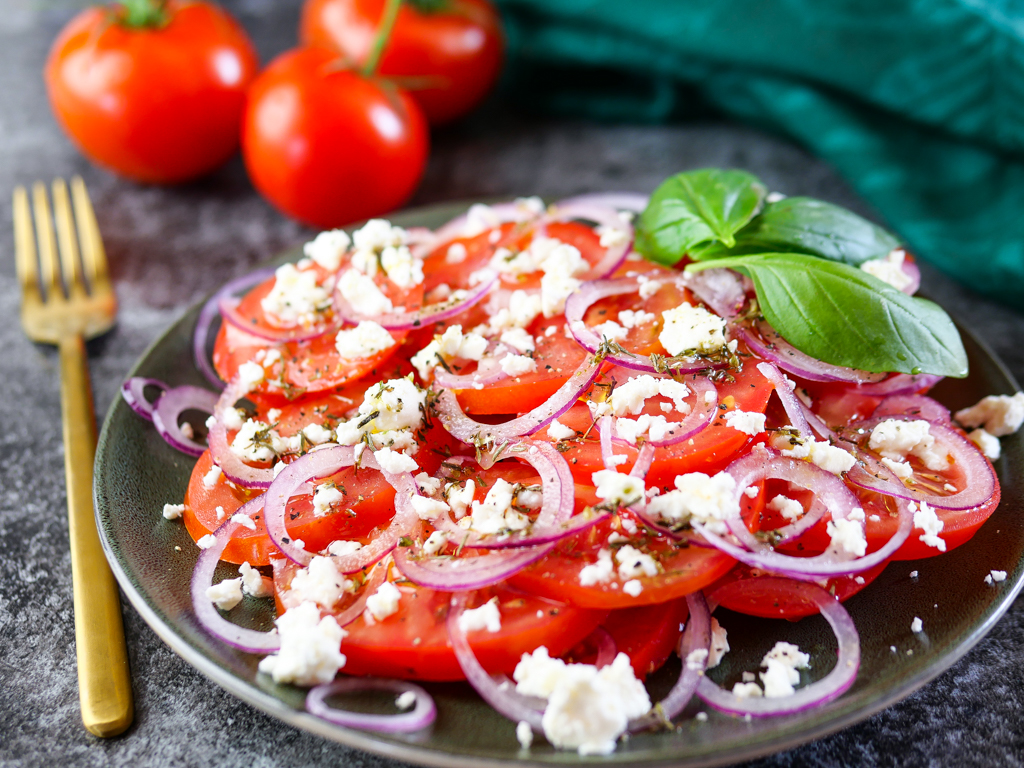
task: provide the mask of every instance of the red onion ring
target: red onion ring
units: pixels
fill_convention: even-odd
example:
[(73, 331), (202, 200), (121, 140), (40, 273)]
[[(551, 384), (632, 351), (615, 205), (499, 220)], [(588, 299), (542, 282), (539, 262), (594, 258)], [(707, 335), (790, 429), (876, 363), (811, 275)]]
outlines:
[(951, 424), (951, 413), (946, 407), (937, 401), (925, 395), (913, 394), (892, 395), (883, 400), (876, 408), (872, 414), (872, 418), (902, 416), (940, 423), (947, 425)]
[(454, 393), (448, 390), (438, 390), (435, 385), (434, 391), (438, 393), (435, 409), (437, 416), (447, 431), (460, 440), (478, 445), (493, 445), (537, 432), (569, 409), (593, 382), (599, 371), (603, 361), (593, 356), (588, 356), (579, 367), (546, 402), (525, 414), (502, 424), (493, 425), (477, 422), (464, 414)]
[[(211, 586), (220, 557), (231, 537), (244, 526), (229, 519), (213, 532), (216, 542), (212, 547), (201, 551), (191, 580), (191, 597), (197, 621), (214, 636), (233, 647), (252, 653), (265, 653), (280, 649), (280, 638), (275, 631), (261, 632), (237, 626), (223, 618), (213, 603), (206, 595), (206, 590)], [(239, 508), (235, 514), (253, 515), (258, 512), (263, 503), (262, 497), (256, 497)]]
[[(308, 692), (305, 702), (307, 711), (324, 720), (345, 727), (387, 733), (410, 733), (424, 729), (433, 723), (437, 714), (436, 706), (432, 698), (422, 687), (410, 682), (390, 679), (364, 677), (360, 678), (341, 678), (330, 683), (316, 686)], [(329, 696), (362, 691), (390, 691), (396, 694), (415, 693), (416, 703), (412, 711), (386, 715), (378, 715), (340, 710), (326, 704), (326, 700)]]
[(459, 314), (478, 303), (485, 298), (498, 281), (498, 273), (488, 269), (485, 279), (468, 290), (466, 296), (457, 300), (451, 299), (426, 306), (414, 311), (395, 311), (378, 315), (363, 315), (354, 310), (337, 289), (334, 293), (334, 302), (336, 313), (348, 323), (357, 324), (362, 321), (373, 321), (390, 331), (414, 330)]
[(908, 295), (912, 295), (916, 293), (920, 286), (921, 280), (921, 274), (920, 269), (916, 262), (904, 258), (901, 267), (902, 271), (910, 278), (911, 282), (900, 290)]
[[(848, 480), (858, 487), (909, 501), (924, 502), (935, 508), (957, 511), (971, 509), (987, 503), (994, 493), (998, 482), (992, 466), (976, 446), (953, 428), (937, 422), (930, 422), (930, 432), (936, 439), (936, 447), (945, 448), (951, 456), (952, 463), (961, 468), (964, 474), (963, 490), (946, 496), (920, 491), (905, 485), (878, 462), (872, 462), (870, 469), (857, 465), (847, 475)], [(872, 419), (857, 425), (851, 425), (851, 429), (869, 431), (880, 419)], [(884, 471), (891, 479), (876, 476), (871, 470), (877, 472)]]
[(632, 225), (622, 219), (613, 208), (586, 202), (582, 203), (574, 202), (570, 199), (554, 205), (541, 220), (539, 227), (543, 229), (549, 224), (574, 219), (592, 221), (603, 227), (621, 232), (623, 236), (622, 243), (608, 247), (603, 257), (580, 277), (585, 281), (603, 278), (611, 274), (622, 264), (631, 248), (634, 238), (634, 231)]
[(446, 623), (449, 638), (459, 664), (467, 680), (477, 692), (488, 704), (502, 715), (515, 722), (526, 721), (537, 733), (543, 733), (542, 711), (535, 707), (533, 697), (526, 697), (516, 692), (514, 685), (506, 679), (502, 680), (487, 673), (478, 661), (458, 620), (465, 609), (468, 597), (465, 592), (453, 595)]
[(396, 566), (403, 575), (418, 585), (444, 591), (454, 592), (477, 589), (499, 583), (540, 559), (554, 548), (554, 542), (535, 546), (490, 551), (486, 554), (474, 557), (424, 556), (418, 543), (408, 547), (398, 547), (393, 554)]
[[(269, 487), (265, 495), (264, 517), (268, 535), (281, 552), (292, 561), (307, 566), (314, 554), (296, 545), (286, 529), (286, 508), (288, 500), (308, 481), (314, 478), (326, 477), (355, 464), (355, 452), (352, 446), (337, 446), (310, 452), (285, 467)], [(359, 467), (379, 471), (396, 490), (396, 514), (387, 528), (374, 538), (372, 542), (351, 554), (331, 557), (341, 573), (351, 573), (361, 570), (378, 561), (394, 549), (402, 537), (411, 534), (419, 520), (410, 507), (397, 503), (398, 498), (415, 493), (415, 482), (409, 473), (394, 475), (380, 468), (371, 452), (364, 450), (360, 456)]]
[[(702, 523), (693, 523), (692, 527), (714, 547), (752, 567), (800, 579), (855, 574), (871, 568), (889, 558), (908, 538), (913, 527), (912, 515), (905, 501), (898, 499), (899, 527), (891, 539), (875, 552), (854, 558), (844, 551), (838, 551), (830, 547), (822, 554), (810, 557), (797, 557), (773, 551), (755, 537), (749, 530), (739, 514), (726, 520), (729, 530), (741, 545), (733, 544), (724, 537), (710, 531)], [(838, 477), (809, 462), (783, 457), (759, 446), (725, 468), (736, 480), (736, 502), (745, 488), (759, 481), (770, 478), (783, 479), (811, 490), (832, 516), (833, 520), (845, 520), (854, 507), (860, 507), (860, 502)]]
[[(130, 408), (138, 415), (152, 422), (155, 404), (169, 388), (168, 384), (156, 379), (140, 377), (132, 377), (125, 381), (121, 388), (121, 395)], [(161, 390), (152, 403), (145, 396), (145, 387), (153, 387)]]
[(503, 356), (512, 350), (502, 343), (491, 340), (485, 352), (486, 356), (482, 359), (473, 373), (467, 374), (455, 374), (439, 367), (435, 367), (433, 376), (436, 383), (441, 389), (459, 391), (466, 389), (481, 389), (509, 378), (509, 374), (501, 369), (499, 355)]
[(705, 304), (721, 317), (731, 319), (738, 315), (745, 304), (748, 290), (744, 278), (732, 270), (721, 268), (710, 268), (686, 275), (685, 286)]
[(718, 686), (705, 676), (700, 678), (696, 694), (710, 706), (725, 713), (760, 717), (796, 713), (819, 706), (837, 698), (853, 685), (860, 663), (860, 646), (859, 637), (852, 619), (844, 607), (825, 590), (814, 584), (770, 577), (759, 577), (732, 582), (722, 586), (710, 598), (714, 602), (724, 593), (741, 598), (747, 590), (756, 588), (758, 584), (770, 584), (772, 590), (786, 593), (791, 597), (814, 602), (835, 633), (838, 643), (838, 656), (835, 667), (825, 677), (798, 690), (788, 696), (776, 698), (740, 698)]
[(192, 409), (211, 414), (215, 412), (218, 396), (211, 391), (189, 385), (183, 385), (166, 391), (157, 401), (152, 420), (157, 431), (170, 446), (183, 453), (198, 457), (205, 451), (207, 447), (184, 434), (178, 422), (181, 414)]
[[(350, 605), (339, 612), (331, 612), (337, 623), (343, 627), (350, 623), (363, 614), (367, 600), (386, 579), (388, 571), (386, 561), (375, 563), (371, 569), (364, 583), (356, 600)], [(274, 572), (276, 582), (281, 580), (279, 573), (285, 564), (294, 567), (298, 567), (285, 557), (272, 557), (271, 562)], [(281, 590), (278, 594), (282, 604), (287, 609), (297, 606), (300, 601), (291, 600), (289, 590)], [(331, 556), (331, 559), (337, 562), (337, 556)]]
[(864, 395), (882, 397), (901, 394), (912, 394), (929, 390), (945, 377), (935, 374), (919, 374), (913, 375), (898, 373), (880, 381), (864, 383), (851, 388), (858, 393)]
[(274, 479), (273, 469), (252, 467), (246, 464), (231, 451), (227, 438), (227, 430), (224, 423), (224, 415), (227, 409), (234, 407), (238, 400), (247, 395), (249, 390), (241, 383), (241, 378), (237, 374), (220, 396), (214, 411), (215, 420), (207, 438), (212, 459), (216, 465), (220, 466), (226, 477), (233, 483), (249, 488), (269, 488)]
[(218, 316), (221, 299), (257, 285), (274, 276), (275, 268), (263, 268), (230, 281), (224, 285), (205, 302), (198, 316), (192, 339), (193, 356), (197, 367), (212, 385), (219, 389), (224, 388), (224, 383), (211, 364), (207, 351), (208, 338), (214, 321)]
[(756, 322), (750, 325), (744, 324), (735, 324), (731, 327), (742, 337), (746, 345), (753, 353), (774, 364), (788, 373), (810, 381), (835, 382), (848, 382), (853, 384), (876, 383), (884, 379), (888, 373), (872, 373), (825, 363), (799, 350), (788, 342), (765, 322)]
[(776, 366), (768, 362), (762, 362), (757, 365), (758, 371), (773, 384), (776, 393), (780, 400), (792, 426), (796, 429), (801, 436), (807, 438), (811, 437), (811, 429), (800, 403), (789, 383)]
[[(565, 309), (566, 323), (577, 343), (590, 353), (595, 354), (602, 345), (602, 338), (586, 325), (583, 318), (590, 306), (600, 299), (637, 292), (639, 288), (636, 278), (622, 278), (614, 280), (595, 280), (585, 283), (566, 300)], [(662, 373), (649, 356), (629, 353), (622, 354), (608, 353), (605, 359), (622, 367), (637, 371), (652, 373)], [(712, 363), (703, 358), (666, 358), (666, 362), (673, 373), (691, 373), (708, 369), (724, 367), (726, 363)]]
[(301, 327), (273, 328), (269, 326), (254, 324), (237, 310), (241, 300), (228, 296), (220, 298), (218, 305), (219, 311), (224, 321), (244, 332), (256, 338), (271, 342), (280, 343), (307, 341), (318, 338), (341, 328), (341, 320), (337, 317), (329, 323), (307, 327)]

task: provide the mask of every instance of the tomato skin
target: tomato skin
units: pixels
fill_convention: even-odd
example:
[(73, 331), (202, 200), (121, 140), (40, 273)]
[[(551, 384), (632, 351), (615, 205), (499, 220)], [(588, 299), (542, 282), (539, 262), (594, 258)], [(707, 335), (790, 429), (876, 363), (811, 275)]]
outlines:
[[(499, 14), (489, 0), (453, 0), (441, 9), (429, 11), (419, 10), (414, 3), (403, 3), (378, 69), (380, 75), (423, 79), (437, 84), (413, 90), (409, 93), (421, 106), (431, 124), (439, 125), (462, 117), (481, 101), (492, 88), (500, 72), (504, 54), (504, 42)], [(306, 0), (300, 23), (300, 39), (304, 45), (330, 48), (340, 51), (354, 62), (363, 63), (372, 48), (384, 6), (384, 0)]]
[(327, 229), (397, 209), (414, 192), (426, 166), (429, 137), (423, 112), (406, 92), (344, 68), (337, 54), (322, 48), (296, 48), (275, 58), (252, 84), (242, 126), (242, 155), (251, 180), (262, 195), (284, 213), (312, 226)]
[(96, 7), (85, 10), (69, 22), (52, 45), (44, 72), (51, 107), (61, 127), (86, 157), (116, 173), (144, 183), (176, 183), (199, 177), (224, 163), (237, 150), (246, 90), (258, 70), (258, 57), (246, 33), (227, 12), (209, 3), (171, 0), (166, 5), (167, 23), (159, 28), (129, 28), (112, 20), (112, 10)]
[[(661, 668), (677, 645), (685, 622), (688, 616), (688, 607), (685, 597), (653, 605), (613, 610), (601, 624), (615, 643), (617, 651), (628, 655), (635, 674), (641, 680)], [(596, 654), (592, 653), (570, 660), (593, 664)]]

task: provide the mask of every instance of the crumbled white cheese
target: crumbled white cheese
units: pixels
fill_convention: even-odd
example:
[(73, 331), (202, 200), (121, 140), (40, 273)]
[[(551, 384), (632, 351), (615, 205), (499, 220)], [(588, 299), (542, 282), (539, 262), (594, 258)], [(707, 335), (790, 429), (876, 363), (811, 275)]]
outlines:
[(902, 268), (906, 253), (901, 249), (894, 249), (885, 258), (867, 260), (860, 265), (860, 269), (901, 291), (914, 282), (913, 278)]
[(917, 633), (921, 633), (923, 630), (923, 624), (922, 620), (918, 617), (914, 617), (914, 618), (911, 624), (911, 628), (912, 632)]
[(389, 221), (382, 219), (371, 219), (361, 228), (354, 231), (352, 239), (356, 250), (361, 251), (378, 252), (387, 247), (395, 247), (407, 244), (408, 240), (408, 234), (403, 228), (392, 225)]
[(422, 283), (424, 279), (423, 266), (423, 260), (414, 256), (406, 245), (385, 247), (380, 254), (380, 262), (382, 267), (390, 280), (400, 287), (406, 289)]
[(196, 545), (201, 549), (205, 550), (214, 546), (217, 542), (216, 537), (212, 534), (207, 534), (196, 541)]
[(205, 596), (210, 600), (220, 609), (226, 611), (230, 610), (239, 604), (243, 598), (241, 578), (222, 580), (219, 584), (212, 585), (206, 589)]
[(645, 492), (643, 480), (629, 475), (606, 469), (592, 473), (592, 480), (595, 486), (595, 493), (598, 498), (602, 499), (608, 504), (616, 507), (624, 505), (628, 505), (643, 501)]
[(589, 664), (568, 664), (549, 657), (546, 647), (542, 646), (531, 654), (524, 654), (513, 675), (519, 694), (546, 697), (548, 701), (542, 722), (547, 740), (559, 748), (576, 748), (581, 755), (608, 754), (614, 751), (616, 739), (626, 730), (629, 721), (646, 713), (650, 708), (651, 702), (644, 686), (635, 676), (628, 656), (620, 652), (612, 663), (600, 669)]
[(556, 441), (566, 440), (574, 438), (577, 434), (575, 430), (559, 422), (557, 418), (548, 423), (547, 432), (549, 437)]
[(999, 439), (982, 428), (978, 428), (968, 433), (968, 437), (982, 452), (986, 457), (992, 461), (998, 460), (1001, 455), (1001, 445)]
[(381, 469), (392, 474), (399, 474), (405, 472), (412, 472), (419, 468), (417, 463), (414, 459), (407, 455), (387, 447), (374, 451), (374, 456)]
[(990, 584), (1004, 582), (1007, 577), (1007, 572), (999, 570), (991, 570), (989, 574), (986, 577), (986, 583)]
[(601, 583), (607, 583), (612, 577), (614, 569), (612, 558), (611, 551), (607, 549), (601, 549), (598, 553), (598, 558), (596, 563), (590, 564), (583, 567), (579, 574), (579, 581), (581, 586), (586, 587)]
[(393, 583), (386, 581), (380, 585), (375, 593), (367, 598), (364, 616), (368, 624), (372, 624), (376, 621), (381, 621), (398, 612), (401, 593)]
[(662, 286), (662, 281), (652, 279), (644, 275), (640, 275), (636, 277), (639, 285), (639, 291), (640, 298), (645, 300), (650, 298), (658, 292)]
[(847, 519), (838, 519), (827, 522), (826, 533), (830, 536), (832, 548), (845, 551), (857, 557), (865, 556), (867, 544), (865, 534), (863, 519), (863, 513), (861, 513), (861, 520), (854, 519), (852, 515)]
[(461, 233), (463, 237), (474, 237), (490, 229), (500, 226), (501, 219), (492, 207), (482, 204), (473, 204), (469, 209), (466, 216), (466, 220)]
[(450, 508), (445, 502), (424, 496), (414, 495), (410, 500), (413, 509), (421, 520), (428, 521), (436, 518), (448, 512)]
[(709, 354), (716, 352), (726, 345), (725, 331), (726, 321), (701, 307), (697, 307), (685, 302), (679, 306), (666, 311), (662, 314), (664, 325), (658, 339), (670, 355), (676, 356), (686, 352)]
[[(502, 532), (523, 530), (530, 525), (530, 518), (512, 508), (515, 501), (515, 486), (499, 477), (491, 486), (483, 502), (472, 501), (472, 513), (460, 523), (469, 529), (484, 534), (494, 534)], [(449, 494), (449, 502), (454, 510), (455, 504)], [(470, 487), (471, 481), (467, 481), (466, 488)]]
[(356, 312), (362, 315), (373, 316), (392, 312), (394, 307), (391, 301), (377, 286), (373, 279), (355, 269), (348, 269), (341, 274), (337, 288), (343, 297)]
[(648, 398), (661, 395), (672, 400), (677, 410), (685, 414), (691, 409), (684, 399), (691, 392), (683, 383), (667, 378), (658, 378), (645, 374), (634, 377), (615, 388), (610, 399), (611, 413), (616, 416), (639, 414)]
[(524, 355), (519, 355), (509, 353), (499, 361), (499, 365), (503, 372), (510, 376), (519, 376), (527, 373), (536, 371), (537, 367), (536, 361), (532, 358)]
[(753, 682), (741, 682), (735, 684), (732, 690), (733, 695), (740, 699), (749, 698), (759, 698), (763, 696), (762, 690), (758, 684)]
[(464, 482), (455, 482), (446, 484), (444, 492), (445, 499), (447, 500), (456, 519), (460, 519), (464, 517), (470, 505), (474, 503), (475, 487), (475, 480), (468, 479)]
[(635, 328), (656, 321), (656, 315), (641, 309), (639, 310), (623, 310), (618, 313), (618, 321), (624, 328), (629, 329)]
[(395, 339), (389, 332), (377, 323), (372, 321), (361, 321), (356, 327), (339, 331), (336, 337), (335, 346), (341, 358), (349, 360), (369, 358), (395, 345)]
[(327, 548), (327, 552), (332, 556), (343, 557), (354, 553), (362, 549), (363, 545), (361, 542), (348, 540), (337, 540), (330, 543)]
[(766, 416), (762, 413), (751, 412), (747, 412), (739, 410), (733, 410), (726, 413), (724, 419), (727, 426), (748, 435), (753, 436), (757, 435), (765, 431)]
[(632, 579), (644, 576), (651, 577), (658, 574), (658, 563), (649, 555), (628, 544), (621, 547), (615, 552), (615, 560), (619, 563), (618, 570), (619, 577), (624, 580)]
[(696, 522), (704, 524), (711, 532), (722, 534), (727, 532), (726, 520), (739, 514), (739, 502), (737, 498), (735, 479), (725, 471), (712, 476), (701, 473), (691, 473), (677, 476), (675, 480), (676, 490), (657, 496), (648, 503), (648, 511), (666, 520), (683, 523)]
[(413, 691), (409, 690), (405, 691), (396, 698), (395, 705), (399, 710), (407, 710), (413, 707), (417, 700), (417, 694)]
[(468, 255), (468, 251), (463, 243), (453, 243), (447, 248), (445, 259), (446, 263), (451, 264), (458, 264), (464, 262)]
[(172, 520), (181, 518), (185, 509), (185, 504), (165, 504), (162, 513), (164, 518), (168, 520)]
[(955, 415), (956, 420), (966, 428), (983, 427), (989, 433), (997, 437), (1012, 434), (1019, 430), (1024, 421), (1024, 392), (1018, 392), (1011, 396), (1003, 395), (985, 397), (972, 407), (958, 411)]
[(308, 566), (298, 569), (291, 580), (287, 594), (289, 603), (313, 602), (329, 611), (334, 606), (344, 593), (352, 589), (354, 583), (340, 573), (335, 563), (331, 558), (317, 555), (313, 557)]
[(522, 749), (529, 749), (533, 742), (533, 729), (527, 721), (519, 721), (516, 727), (516, 737)]
[(808, 459), (816, 465), (828, 471), (838, 475), (850, 470), (856, 462), (856, 458), (849, 452), (826, 441), (808, 441), (798, 444), (791, 449), (781, 450), (784, 456), (800, 459)]
[(242, 563), (239, 569), (242, 591), (246, 594), (259, 598), (271, 596), (273, 594), (272, 581), (265, 578), (257, 569), (253, 567), (246, 561)]
[(299, 270), (292, 264), (285, 264), (275, 270), (275, 283), (271, 290), (261, 300), (260, 304), (268, 320), (277, 326), (309, 326), (314, 324), (320, 314), (331, 306), (330, 292), (325, 288), (317, 284), (317, 273), (311, 270)]
[(339, 626), (333, 616), (320, 617), (320, 611), (315, 603), (306, 602), (289, 609), (276, 620), (281, 646), (277, 654), (266, 657), (259, 664), (259, 671), (271, 675), (275, 682), (310, 686), (330, 682), (347, 660), (340, 650), (340, 645), (347, 632)]
[(501, 628), (501, 618), (497, 596), (477, 608), (464, 610), (458, 617), (458, 625), (460, 630), (465, 633), (482, 631), (485, 629), (491, 633), (499, 632)]
[[(248, 361), (239, 366), (237, 374), (240, 384), (242, 384), (246, 393), (251, 391), (265, 379), (265, 369), (260, 365), (252, 361)], [(233, 428), (227, 422), (230, 412), (234, 410), (237, 416), (235, 409), (227, 409), (228, 413), (225, 413), (225, 426), (229, 429)]]
[(887, 457), (882, 457), (882, 463), (901, 479), (908, 479), (913, 476), (913, 469), (909, 463), (905, 461), (895, 461)]
[(890, 419), (878, 423), (872, 431), (869, 441), (869, 448), (876, 451), (881, 455), (894, 461), (901, 461), (909, 455), (917, 456), (927, 468), (934, 471), (941, 471), (949, 465), (949, 454), (934, 450), (935, 437), (931, 435), (929, 422), (922, 420), (905, 421)]
[(448, 327), (442, 335), (435, 335), (434, 339), (413, 356), (411, 361), (422, 379), (426, 379), (430, 373), (439, 363), (439, 355), (446, 363), (457, 357), (477, 361), (481, 360), (488, 345), (487, 339), (473, 331), (464, 335), (461, 325), (457, 324)]
[(434, 555), (443, 550), (447, 543), (448, 537), (447, 533), (443, 531), (433, 531), (424, 542), (422, 548), (425, 555)]
[(708, 649), (702, 648), (696, 648), (688, 654), (685, 660), (685, 665), (687, 669), (698, 671), (704, 670), (709, 653)]
[(624, 230), (617, 227), (602, 224), (595, 228), (595, 232), (599, 237), (599, 243), (601, 247), (606, 248), (618, 247), (627, 243), (629, 239), (628, 233)]
[(242, 525), (242, 526), (251, 530), (256, 530), (256, 523), (250, 516), (242, 513), (236, 513), (231, 518), (231, 522)]
[(247, 419), (237, 433), (230, 446), (230, 450), (243, 461), (256, 462), (263, 462), (272, 460), (279, 454), (285, 451), (287, 446), (278, 433), (264, 422), (251, 419)]
[(351, 240), (345, 230), (335, 229), (320, 232), (315, 239), (304, 244), (303, 249), (304, 255), (311, 259), (326, 270), (332, 272), (338, 271), (342, 257), (351, 245)]
[(780, 494), (773, 498), (767, 505), (768, 509), (777, 512), (784, 518), (792, 522), (799, 518), (804, 512), (803, 505), (798, 501)]
[(611, 319), (593, 327), (592, 330), (597, 336), (608, 340), (617, 342), (625, 339), (628, 334), (628, 330)]
[(207, 490), (211, 490), (218, 482), (223, 474), (221, 468), (215, 464), (213, 464), (207, 474), (206, 472), (203, 478), (203, 485)]
[(342, 501), (344, 495), (336, 486), (330, 483), (325, 483), (320, 485), (315, 489), (312, 500), (314, 516), (319, 517), (323, 516), (329, 512), (332, 506)]
[[(395, 430), (406, 430), (413, 431), (420, 428), (426, 399), (426, 391), (418, 387), (408, 378), (393, 379), (373, 386), (366, 391), (363, 402), (359, 406), (357, 415), (350, 420), (339, 424), (337, 430), (337, 441), (343, 445), (354, 445), (362, 440), (365, 434)], [(362, 427), (357, 426), (365, 421)], [(368, 418), (376, 413), (372, 419)]]
[(922, 501), (918, 504), (911, 502), (909, 508), (913, 515), (915, 529), (919, 529), (923, 531), (919, 539), (928, 546), (933, 547), (942, 552), (946, 551), (947, 546), (945, 541), (938, 535), (944, 527), (944, 522), (938, 518), (934, 510), (926, 502)]
[(498, 339), (503, 343), (515, 349), (521, 354), (532, 353), (536, 350), (535, 338), (522, 328), (512, 328), (502, 332)]
[(623, 593), (635, 598), (641, 594), (643, 589), (642, 583), (637, 579), (632, 579), (625, 582), (622, 587)]

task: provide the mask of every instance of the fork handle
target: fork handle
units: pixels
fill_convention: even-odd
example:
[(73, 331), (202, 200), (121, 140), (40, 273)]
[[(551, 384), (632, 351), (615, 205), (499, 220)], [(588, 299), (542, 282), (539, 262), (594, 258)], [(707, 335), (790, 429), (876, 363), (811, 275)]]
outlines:
[(82, 336), (73, 335), (62, 338), (59, 344), (64, 445), (73, 587), (79, 694), (83, 724), (91, 733), (101, 737), (115, 736), (126, 730), (133, 720), (133, 702), (118, 588), (103, 551), (96, 527), (93, 497), (93, 472), (97, 435), (85, 346)]

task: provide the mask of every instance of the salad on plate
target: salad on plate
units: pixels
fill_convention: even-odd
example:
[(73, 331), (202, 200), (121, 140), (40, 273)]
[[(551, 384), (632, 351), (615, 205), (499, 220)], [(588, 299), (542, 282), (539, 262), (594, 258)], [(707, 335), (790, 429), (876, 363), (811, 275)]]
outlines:
[[(999, 439), (1024, 423), (1024, 394), (993, 396), (954, 414), (926, 393), (944, 376), (965, 377), (968, 363), (956, 329), (941, 307), (914, 295), (921, 279), (913, 258), (890, 233), (846, 210), (818, 200), (777, 195), (744, 171), (707, 169), (673, 175), (649, 197), (627, 193), (587, 195), (547, 205), (537, 198), (477, 206), (437, 230), (403, 229), (383, 220), (318, 234), (297, 263), (250, 274), (225, 286), (203, 307), (193, 340), (197, 364), (218, 391), (139, 378), (124, 383), (123, 396), (173, 447), (198, 457), (184, 499), (171, 500), (162, 511), (168, 525), (183, 524), (201, 551), (191, 584), (195, 616), (208, 632), (236, 648), (263, 656), (258, 669), (278, 683), (308, 687), (307, 711), (345, 727), (409, 733), (430, 726), (437, 708), (419, 681), (466, 681), (505, 717), (525, 750), (541, 735), (556, 748), (607, 755), (632, 731), (670, 726), (695, 696), (716, 711), (747, 718), (797, 713), (841, 696), (856, 679), (861, 651), (857, 628), (841, 603), (869, 586), (890, 561), (936, 557), (968, 541), (998, 506)], [(823, 615), (836, 636), (837, 658), (826, 669), (796, 644), (780, 641), (729, 690), (706, 675), (730, 650), (728, 634), (712, 615), (718, 607), (772, 619)], [(232, 622), (232, 611), (244, 600), (274, 600), (279, 617), (265, 633)], [(368, 689), (394, 693), (394, 713), (370, 714), (334, 706), (339, 696)], [(679, 677), (665, 696), (654, 702), (643, 681), (676, 654)], [(216, 581), (221, 561), (237, 565), (239, 575)], [(924, 630), (922, 618), (906, 616), (907, 635)], [(184, 420), (195, 410), (210, 414), (204, 424)], [(206, 347), (219, 316), (211, 359)]]

